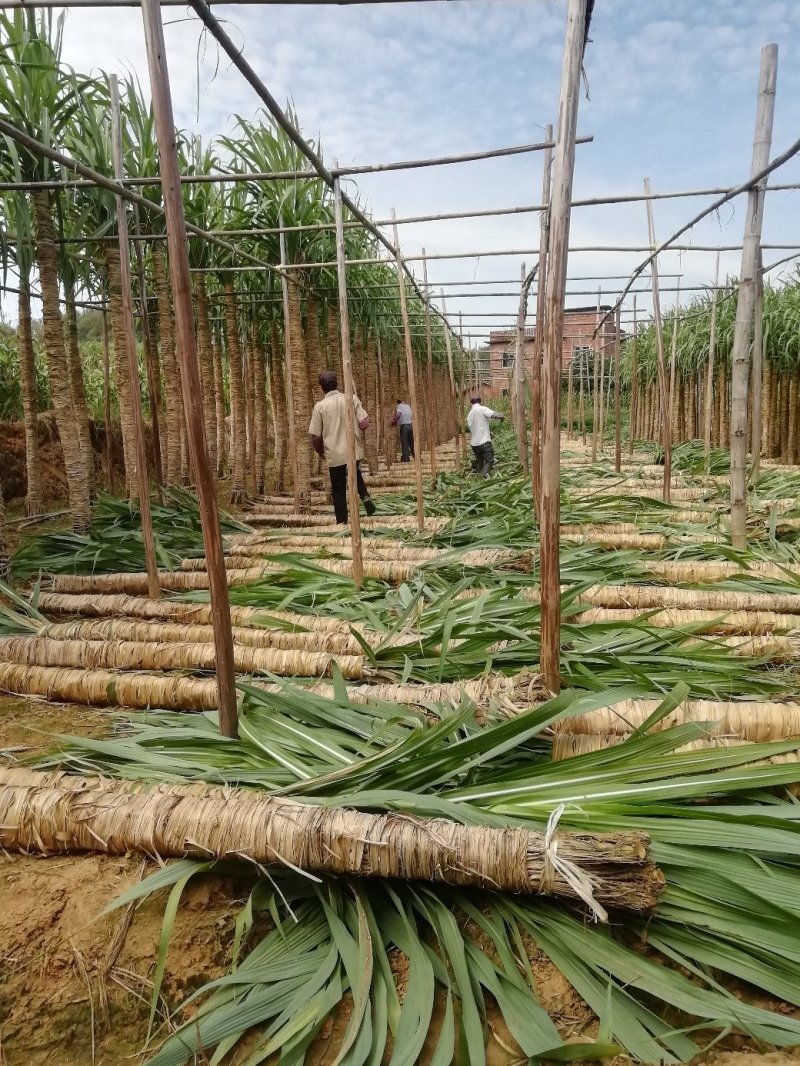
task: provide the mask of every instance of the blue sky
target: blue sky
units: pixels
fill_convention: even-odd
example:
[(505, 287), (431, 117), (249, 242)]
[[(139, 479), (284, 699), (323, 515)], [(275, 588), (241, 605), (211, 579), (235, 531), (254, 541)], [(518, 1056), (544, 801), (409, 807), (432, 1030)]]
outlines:
[[(232, 34), (279, 101), (291, 98), (307, 135), (320, 138), (326, 157), (343, 165), (464, 152), (537, 141), (556, 112), (566, 7), (564, 0), (453, 0), (446, 2), (344, 7), (219, 7)], [(580, 103), (579, 132), (594, 135), (594, 142), (577, 148), (576, 197), (638, 193), (647, 175), (656, 191), (733, 185), (749, 175), (761, 45), (774, 41), (780, 46), (773, 157), (796, 138), (800, 93), (800, 2), (785, 0), (597, 0), (585, 65), (588, 88)], [(359, 178), (360, 196), (377, 216), (386, 217), (393, 206), (402, 215), (517, 205), (540, 201), (541, 154), (474, 164)], [(182, 8), (165, 9), (167, 45), (178, 124), (210, 135), (230, 130), (234, 112), (254, 115), (257, 100), (243, 80), (201, 35), (198, 22)], [(136, 10), (74, 11), (67, 17), (65, 59), (80, 69), (136, 70), (147, 85), (140, 12)], [(407, 254), (510, 248), (538, 246), (537, 215), (403, 226), (400, 241)], [(645, 207), (640, 204), (577, 209), (573, 213), (571, 244), (647, 244)], [(519, 278), (520, 256), (430, 263), (432, 281)], [(767, 196), (764, 242), (800, 242), (800, 190)], [(741, 243), (744, 198), (692, 231), (695, 244)], [(602, 253), (570, 255), (569, 275), (628, 274), (643, 255)], [(683, 272), (685, 285), (709, 283), (713, 274), (713, 253), (662, 256), (662, 273)], [(655, 204), (657, 234), (664, 238), (708, 201), (686, 199)], [(510, 325), (515, 299), (450, 301), (450, 311), (508, 313)], [(775, 181), (800, 183), (800, 162), (795, 159), (776, 174)], [(722, 272), (738, 272), (738, 252), (722, 255)], [(465, 319), (465, 331), (486, 336), (476, 319)], [(593, 303), (593, 296), (575, 295), (569, 304)], [(575, 282), (569, 289), (592, 289), (597, 283)], [(788, 253), (764, 251), (766, 263)]]

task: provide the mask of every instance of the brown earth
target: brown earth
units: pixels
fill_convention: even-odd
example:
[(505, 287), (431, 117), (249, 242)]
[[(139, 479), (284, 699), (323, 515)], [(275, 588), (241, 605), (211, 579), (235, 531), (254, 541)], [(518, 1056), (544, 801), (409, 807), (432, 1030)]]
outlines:
[[(147, 1033), (152, 982), (167, 890), (149, 897), (132, 912), (122, 908), (106, 915), (102, 911), (127, 888), (156, 867), (133, 857), (122, 858), (99, 855), (39, 857), (0, 853), (0, 1065), (12, 1066), (118, 1066), (121, 1062), (142, 1063)], [(163, 1003), (173, 1006), (192, 991), (228, 970), (236, 918), (253, 884), (246, 874), (239, 878), (200, 875), (186, 886), (170, 941), (156, 1036), (163, 1037)], [(109, 712), (0, 697), (0, 759), (11, 761), (53, 748), (57, 734), (101, 735), (110, 723)], [(597, 1023), (583, 1001), (547, 957), (531, 943), (528, 947), (539, 999), (555, 1021), (564, 1039), (579, 1041), (590, 1039)], [(333, 1066), (351, 1008), (347, 999), (328, 1023), (309, 1052), (308, 1066)], [(487, 1066), (511, 1066), (525, 1062), (497, 1010), (489, 1009)], [(701, 1061), (711, 1066), (800, 1066), (800, 1051), (758, 1055), (745, 1050), (716, 1051)], [(390, 961), (401, 996), (409, 978), (406, 959), (398, 951)], [(432, 1020), (430, 1045), (421, 1056), (422, 1064), (430, 1058), (443, 1017), (441, 1000)], [(618, 1057), (608, 1066), (631, 1066), (627, 1057)], [(251, 943), (266, 930), (262, 927), (253, 931)]]

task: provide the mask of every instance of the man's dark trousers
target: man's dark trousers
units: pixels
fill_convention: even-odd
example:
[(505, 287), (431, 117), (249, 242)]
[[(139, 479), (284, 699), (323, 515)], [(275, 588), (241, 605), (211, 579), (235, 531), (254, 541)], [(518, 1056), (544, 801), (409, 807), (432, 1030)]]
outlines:
[(399, 428), (401, 451), (401, 462), (407, 463), (414, 454), (414, 437), (412, 424), (402, 424)]
[[(336, 522), (342, 524), (346, 524), (348, 520), (347, 491), (347, 464), (329, 467), (331, 490), (335, 514)], [(360, 462), (357, 462), (357, 489), (359, 497), (363, 500), (368, 497), (369, 493), (362, 476), (360, 468)]]
[(478, 473), (485, 477), (489, 477), (493, 467), (495, 459), (493, 445), (491, 441), (484, 444), (476, 446), (472, 446), (474, 457), (472, 464), (472, 471)]

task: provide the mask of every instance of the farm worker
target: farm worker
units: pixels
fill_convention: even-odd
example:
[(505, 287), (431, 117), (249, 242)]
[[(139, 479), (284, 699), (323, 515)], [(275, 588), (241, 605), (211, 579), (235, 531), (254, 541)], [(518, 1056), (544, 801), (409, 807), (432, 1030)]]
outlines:
[(391, 426), (399, 426), (399, 435), (401, 450), (401, 462), (408, 463), (414, 455), (414, 439), (412, 410), (409, 404), (398, 399), (396, 409), (391, 421)]
[(479, 395), (472, 395), (471, 400), (471, 408), (467, 417), (467, 427), (470, 434), (470, 441), (474, 457), (472, 464), (473, 472), (480, 473), (485, 479), (490, 476), (495, 459), (490, 428), (490, 419), (504, 420), (504, 415), (481, 404), (481, 399)]
[[(337, 375), (332, 371), (323, 371), (317, 379), (324, 397), (314, 406), (309, 427), (309, 435), (312, 448), (328, 462), (336, 523), (346, 524), (348, 520), (347, 491), (347, 445), (345, 395), (338, 390)], [(357, 480), (357, 489), (368, 515), (376, 514), (376, 506), (370, 497), (360, 470), (360, 461), (364, 458), (363, 435), (369, 424), (368, 416), (355, 393), (353, 397)]]

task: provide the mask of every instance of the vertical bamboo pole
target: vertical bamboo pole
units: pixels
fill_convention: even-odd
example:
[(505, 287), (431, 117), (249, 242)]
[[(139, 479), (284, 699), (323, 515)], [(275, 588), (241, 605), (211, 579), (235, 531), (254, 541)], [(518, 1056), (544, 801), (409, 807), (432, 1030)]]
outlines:
[(677, 285), (676, 306), (673, 314), (670, 361), (668, 415), (673, 441), (677, 436), (679, 440), (679, 434), (673, 431), (675, 424), (675, 394), (676, 376), (677, 342), (680, 319), (680, 279), (678, 279)]
[(580, 362), (579, 397), (578, 407), (579, 407), (578, 417), (582, 436), (582, 443), (585, 448), (587, 441), (585, 402), (585, 393), (588, 382), (588, 358), (585, 348), (581, 349)]
[(615, 318), (615, 331), (613, 361), (614, 385), (614, 408), (615, 430), (615, 472), (620, 474), (621, 468), (621, 398), (620, 375), (620, 342), (621, 312), (618, 306)]
[[(160, 388), (156, 371), (148, 309), (143, 254), (140, 241), (133, 241), (136, 259), (140, 314), (140, 321), (143, 337), (146, 370), (151, 418), (151, 429), (153, 438), (154, 460), (154, 475), (158, 492), (160, 497), (163, 489), (163, 473), (160, 438), (159, 411)], [(135, 215), (137, 235), (140, 231), (137, 207)]]
[(107, 489), (110, 493), (113, 488), (113, 470), (111, 428), (110, 397), (110, 359), (107, 317), (108, 313), (104, 307), (102, 312), (101, 327), (103, 362), (103, 399), (106, 469)]
[[(463, 443), (461, 439), (462, 433), (458, 410), (456, 386), (454, 372), (450, 328), (445, 327), (445, 338), (452, 410), (452, 414), (454, 425), (456, 455), (463, 454)], [(446, 318), (446, 303), (444, 290), (440, 290), (443, 314)]]
[(602, 398), (599, 391), (599, 357), (602, 350), (602, 335), (599, 330), (600, 324), (600, 289), (598, 289), (596, 327), (598, 331), (595, 338), (593, 356), (593, 378), (592, 401), (593, 418), (592, 439), (592, 463), (596, 463), (598, 447), (598, 434), (601, 402)]
[(542, 456), (540, 522), (541, 652), (541, 670), (544, 683), (553, 693), (560, 690), (560, 569), (559, 546), (560, 498), (560, 414), (564, 304), (566, 285), (570, 217), (581, 68), (587, 25), (587, 0), (569, 0), (560, 92), (558, 128), (554, 161), (548, 249), (548, 266), (546, 278), (544, 357), (542, 369)]
[[(605, 408), (605, 353), (607, 345), (607, 324), (604, 323), (600, 333), (600, 354), (599, 381), (598, 409), (599, 415), (598, 443), (600, 455), (604, 454)], [(598, 324), (600, 320), (601, 304), (601, 294), (598, 288)]]
[(566, 424), (566, 435), (568, 440), (572, 440), (573, 436), (573, 389), (574, 385), (573, 378), (573, 360), (571, 356), (568, 368), (567, 397)]
[(513, 416), (519, 462), (524, 472), (527, 473), (528, 463), (526, 441), (527, 437), (526, 426), (526, 409), (524, 389), (525, 385), (524, 359), (525, 353), (525, 325), (527, 298), (526, 283), (526, 269), (524, 261), (521, 265), (521, 286), (516, 328), (516, 340), (513, 378), (514, 384), (513, 407)]
[(288, 286), (286, 244), (282, 215), (279, 219), (279, 240), (283, 313), (284, 323), (284, 364), (283, 368), (287, 415), (288, 441), (289, 456), (292, 476), (294, 508), (295, 512), (300, 512), (299, 459), (296, 438), (294, 419), (294, 402), (292, 368), (293, 362), (290, 339), (290, 324)]
[(754, 306), (754, 325), (752, 367), (752, 429), (751, 446), (752, 460), (750, 480), (752, 484), (757, 484), (760, 476), (762, 425), (763, 348), (764, 279), (761, 253), (759, 245)]
[(638, 416), (639, 397), (638, 388), (638, 350), (637, 319), (637, 298), (635, 293), (633, 299), (633, 328), (631, 346), (631, 389), (629, 419), (629, 454), (633, 456), (636, 434), (636, 424)]
[[(135, 451), (135, 471), (131, 471), (131, 481), (138, 489), (145, 559), (148, 581), (148, 596), (158, 599), (160, 592), (157, 558), (152, 524), (138, 360), (137, 355), (133, 320), (130, 248), (126, 207), (121, 197), (116, 196), (116, 217), (119, 243), (122, 309), (125, 328), (126, 356), (130, 385)], [(114, 176), (118, 181), (124, 178), (121, 116), (118, 79), (113, 73), (110, 77), (110, 88), (112, 131), (112, 149)]]
[[(732, 350), (730, 451), (731, 457), (731, 539), (734, 548), (743, 549), (747, 546), (746, 516), (747, 504), (746, 492), (747, 426), (750, 348), (759, 261), (759, 254), (766, 183), (766, 178), (749, 191), (743, 243), (736, 317)], [(777, 73), (778, 47), (772, 43), (762, 48), (756, 123), (753, 147), (751, 174), (756, 175), (768, 165), (771, 144)]]
[(426, 297), (424, 306), (427, 362), (426, 367), (426, 384), (424, 401), (426, 428), (426, 435), (428, 439), (430, 470), (431, 476), (435, 478), (437, 473), (437, 464), (436, 449), (437, 443), (433, 370), (432, 342), (427, 267), (425, 248), (422, 248), (423, 283)]
[[(392, 208), (393, 238), (396, 254), (396, 262), (404, 337), (409, 393), (409, 400), (416, 420), (418, 414), (418, 408), (413, 352), (408, 314), (405, 280), (398, 236), (397, 226), (394, 220), (397, 215)], [(414, 460), (416, 487), (416, 511), (419, 530), (424, 530), (425, 516), (423, 493), (423, 480), (421, 450), (421, 442), (415, 438)]]
[[(653, 314), (656, 340), (660, 413), (664, 456), (663, 493), (663, 502), (670, 502), (671, 476), (671, 425), (669, 420), (662, 317), (661, 312), (657, 256), (651, 263)], [(646, 206), (650, 246), (654, 251), (657, 246), (652, 205), (652, 200), (646, 199)], [(651, 194), (649, 178), (644, 178), (644, 195), (649, 198)]]
[[(531, 389), (531, 470), (533, 497), (537, 513), (540, 513), (541, 479), (542, 374), (542, 364), (545, 333), (545, 317), (546, 311), (545, 292), (548, 267), (548, 249), (550, 226), (550, 208), (553, 149), (549, 147), (543, 153), (542, 203), (546, 209), (540, 213), (540, 234), (537, 276), (537, 296)], [(553, 126), (547, 124), (544, 138), (549, 142), (553, 140)]]
[(209, 580), (219, 698), (219, 721), (222, 734), (234, 738), (238, 733), (232, 634), (227, 581), (216, 497), (206, 441), (202, 402), (202, 390), (193, 318), (191, 281), (172, 102), (159, 0), (141, 0), (165, 213), (181, 382), (187, 425), (188, 446), (198, 494)]
[(712, 439), (712, 420), (715, 368), (716, 326), (719, 278), (719, 267), (720, 253), (717, 252), (716, 258), (710, 322), (709, 349), (708, 354), (704, 414), (704, 453), (705, 457), (704, 468), (707, 475), (710, 471), (710, 455)]
[[(347, 447), (347, 493), (352, 555), (353, 577), (354, 584), (359, 588), (363, 583), (363, 561), (358, 492), (357, 487), (357, 465), (355, 435), (355, 413), (354, 400), (355, 392), (353, 380), (350, 339), (349, 309), (348, 304), (342, 202), (339, 176), (335, 176), (333, 185), (335, 225), (338, 293), (342, 365), (344, 384), (346, 441)], [(338, 169), (338, 163), (334, 160), (334, 170)]]

